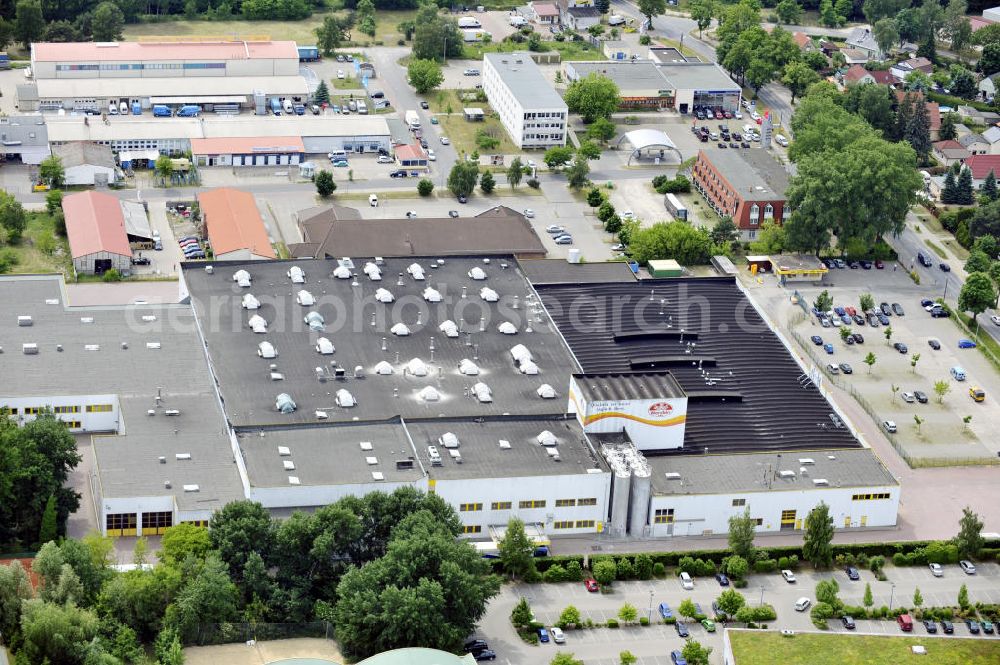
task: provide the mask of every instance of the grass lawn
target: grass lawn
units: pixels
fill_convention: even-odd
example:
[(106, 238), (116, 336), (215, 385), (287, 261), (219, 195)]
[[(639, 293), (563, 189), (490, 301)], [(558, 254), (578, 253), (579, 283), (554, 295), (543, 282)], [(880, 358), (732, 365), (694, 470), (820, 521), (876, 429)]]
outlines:
[[(484, 122), (472, 122), (466, 121), (460, 110), (450, 116), (444, 115), (438, 116), (442, 133), (449, 138), (456, 151), (470, 154), (478, 150), (482, 154), (510, 154), (521, 152), (510, 140), (505, 130), (496, 118), (487, 117)], [(481, 130), (500, 140), (499, 146), (487, 150), (479, 149), (476, 143), (476, 137)]]
[(953, 237), (942, 240), (942, 243), (960, 260), (964, 261), (968, 259), (969, 251), (963, 247), (953, 238)]
[[(762, 632), (732, 631), (730, 635), (735, 661), (738, 665), (850, 665), (896, 665), (904, 663), (933, 663), (937, 665), (990, 665), (1000, 662), (1000, 642), (987, 639), (972, 639), (936, 638), (927, 636), (913, 637), (888, 637), (863, 635), (819, 634), (799, 634), (788, 637), (772, 631)], [(923, 645), (929, 654), (925, 656), (913, 654), (910, 650), (911, 645)]]
[(925, 241), (929, 247), (942, 259), (946, 259), (947, 257), (943, 249), (942, 249), (935, 243), (929, 240)]
[[(552, 41), (546, 41), (542, 43), (547, 47), (547, 51), (558, 51), (563, 61), (600, 60), (606, 59), (603, 53), (585, 41), (568, 41), (564, 42)], [(527, 43), (499, 42), (492, 42), (488, 44), (477, 43), (465, 45), (463, 58), (482, 61), (483, 53), (526, 51)]]
[[(66, 239), (55, 235), (55, 226), (54, 219), (44, 212), (29, 212), (27, 227), (20, 243), (12, 248), (19, 262), (11, 268), (10, 273), (57, 273), (72, 274), (72, 270), (68, 243)], [(46, 251), (51, 246), (52, 252)]]

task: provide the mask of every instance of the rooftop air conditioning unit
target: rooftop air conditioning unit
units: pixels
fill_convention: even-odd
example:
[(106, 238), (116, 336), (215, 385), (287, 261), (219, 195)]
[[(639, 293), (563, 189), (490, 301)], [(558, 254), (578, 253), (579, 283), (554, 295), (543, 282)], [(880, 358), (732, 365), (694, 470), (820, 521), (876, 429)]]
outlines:
[(458, 448), (460, 444), (458, 437), (454, 433), (450, 432), (445, 432), (439, 439), (439, 443), (446, 448)]
[(305, 282), (305, 274), (303, 270), (297, 266), (293, 266), (286, 272), (287, 276), (291, 279), (292, 283), (301, 284)]
[(288, 475), (288, 483), (291, 485), (296, 486), (300, 485), (300, 481), (299, 477), (290, 475), (289, 477)]
[(664, 475), (667, 480), (681, 480), (681, 474), (677, 472), (666, 472)]
[(178, 460), (184, 461), (185, 460), (191, 460), (193, 456), (189, 453), (178, 453), (176, 454), (175, 455), (175, 459)]
[(31, 316), (17, 316), (17, 322), (19, 327), (29, 327), (33, 325), (33, 320)]
[(180, 411), (176, 409), (168, 409), (164, 412), (166, 416), (178, 416), (180, 415)]
[(812, 479), (815, 486), (828, 486), (830, 482), (826, 479), (821, 478)]
[(37, 343), (23, 343), (22, 346), (22, 350), (25, 355), (38, 355), (39, 351)]
[(290, 454), (290, 448), (285, 446), (278, 446), (278, 448), (277, 448), (279, 456), (289, 456)]
[(295, 465), (293, 461), (289, 460), (284, 460), (283, 462), (283, 466), (284, 470), (295, 470)]
[(357, 403), (352, 394), (347, 389), (341, 389), (336, 392), (335, 401), (337, 405), (343, 408), (349, 408), (354, 407)]
[(782, 478), (794, 478), (796, 474), (791, 470), (781, 470), (778, 475)]

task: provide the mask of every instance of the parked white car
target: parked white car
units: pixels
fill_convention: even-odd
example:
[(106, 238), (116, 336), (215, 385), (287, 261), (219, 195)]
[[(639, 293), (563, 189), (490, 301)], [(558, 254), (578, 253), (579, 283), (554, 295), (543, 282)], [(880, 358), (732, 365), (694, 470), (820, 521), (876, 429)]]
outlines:
[(690, 590), (694, 590), (694, 584), (693, 580), (690, 575), (686, 572), (680, 572), (680, 579), (683, 589)]
[(549, 630), (552, 640), (557, 644), (561, 644), (565, 643), (565, 635), (563, 631), (558, 627), (554, 626)]
[(934, 577), (943, 577), (943, 569), (941, 565), (937, 563), (930, 563), (929, 567)]
[(781, 574), (785, 581), (789, 583), (795, 583), (796, 579), (794, 573), (790, 570), (786, 569), (781, 571)]

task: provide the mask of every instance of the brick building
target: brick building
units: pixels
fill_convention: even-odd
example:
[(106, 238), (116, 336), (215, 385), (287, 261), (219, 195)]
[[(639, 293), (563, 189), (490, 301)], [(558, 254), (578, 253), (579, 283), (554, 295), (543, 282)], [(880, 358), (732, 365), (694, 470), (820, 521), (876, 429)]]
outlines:
[(783, 166), (764, 150), (752, 149), (748, 150), (700, 150), (692, 169), (691, 178), (695, 187), (718, 214), (731, 216), (739, 229), (744, 240), (756, 239), (757, 232), (764, 221), (771, 219), (782, 222), (792, 214), (785, 201), (785, 193), (789, 183), (789, 177)]

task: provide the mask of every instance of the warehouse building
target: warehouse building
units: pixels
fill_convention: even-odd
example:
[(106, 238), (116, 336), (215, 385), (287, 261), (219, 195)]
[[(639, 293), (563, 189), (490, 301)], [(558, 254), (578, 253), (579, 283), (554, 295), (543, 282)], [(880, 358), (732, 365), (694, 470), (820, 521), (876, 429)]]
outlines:
[(115, 196), (105, 193), (89, 191), (66, 195), (62, 200), (67, 236), (73, 261), (74, 271), (78, 274), (92, 274), (101, 275), (113, 268), (123, 275), (130, 273), (132, 254), (121, 201)]
[(215, 39), (177, 41), (164, 36), (158, 41), (94, 43), (86, 42), (60, 43), (33, 43), (31, 50), (32, 83), (19, 90), (19, 110), (24, 111), (65, 109), (82, 111), (118, 113), (122, 103), (130, 114), (134, 105), (147, 111), (157, 104), (175, 107), (197, 104), (207, 111), (216, 108), (255, 108), (263, 105), (262, 97), (306, 101), (310, 93), (307, 81), (300, 75), (297, 47), (292, 41), (222, 41)]
[(191, 148), (193, 159), (198, 166), (256, 166), (295, 165), (301, 162), (305, 150), (302, 139), (297, 136), (283, 137), (225, 138), (191, 139)]
[(122, 177), (109, 146), (86, 142), (78, 142), (53, 147), (52, 154), (60, 158), (65, 174), (65, 186), (105, 186), (118, 182)]
[(488, 53), (484, 55), (483, 72), (483, 89), (490, 103), (516, 146), (523, 149), (534, 148), (545, 149), (566, 144), (566, 127), (568, 112), (566, 104), (546, 79), (528, 53)]
[(255, 199), (252, 193), (229, 188), (218, 188), (197, 194), (206, 235), (213, 252), (214, 257), (220, 260), (256, 260), (276, 258), (266, 227), (257, 207)]
[(37, 115), (25, 115), (21, 116), (0, 116), (0, 153), (6, 162), (15, 162), (19, 161), (24, 164), (37, 165), (50, 155), (50, 150), (46, 125), (43, 118)]

